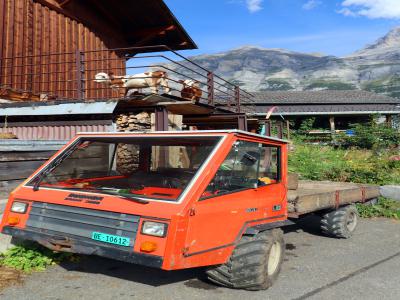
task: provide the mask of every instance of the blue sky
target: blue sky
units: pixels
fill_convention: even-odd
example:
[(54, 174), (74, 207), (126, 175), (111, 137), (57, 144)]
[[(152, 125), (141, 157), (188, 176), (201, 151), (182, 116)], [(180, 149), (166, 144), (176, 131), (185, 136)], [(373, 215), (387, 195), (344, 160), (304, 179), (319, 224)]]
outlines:
[(185, 55), (193, 55), (201, 53), (213, 53), (227, 50), (245, 45), (254, 45), (269, 48), (285, 48), (291, 50), (312, 53), (316, 52), (340, 56), (348, 54), (361, 48), (387, 33), (393, 27), (400, 26), (400, 0), (164, 0), (201, 49), (194, 51), (186, 51)]

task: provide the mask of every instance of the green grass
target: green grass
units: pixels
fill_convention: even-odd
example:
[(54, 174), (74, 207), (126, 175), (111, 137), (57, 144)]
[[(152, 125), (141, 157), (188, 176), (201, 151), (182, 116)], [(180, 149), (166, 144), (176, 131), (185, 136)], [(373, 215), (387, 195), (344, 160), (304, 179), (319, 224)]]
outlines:
[(383, 185), (392, 184), (400, 184), (400, 161), (390, 161), (389, 157), (394, 154), (387, 151), (380, 153), (376, 153), (370, 150), (359, 150), (353, 149), (349, 150), (341, 149), (336, 149), (330, 146), (326, 146), (303, 144), (296, 144), (294, 151), (289, 154), (289, 171), (299, 174), (302, 179), (317, 180), (325, 180), (371, 184)]
[(77, 257), (69, 253), (58, 253), (50, 250), (37, 244), (29, 243), (30, 244), (19, 245), (12, 248), (8, 250), (0, 256), (0, 265), (8, 267), (22, 271), (28, 273), (35, 271), (43, 271), (49, 266), (53, 264), (59, 263), (67, 259), (72, 261), (77, 260)]
[(361, 217), (368, 218), (377, 217), (381, 217), (392, 218), (400, 220), (400, 202), (387, 199), (381, 197), (380, 199), (379, 197), (378, 203), (374, 205), (367, 205), (357, 204), (357, 208)]
[[(359, 150), (353, 149), (347, 150), (341, 149), (337, 149), (331, 146), (324, 146), (304, 144), (300, 143), (295, 146), (295, 150), (289, 154), (289, 171), (299, 174), (301, 179), (316, 180), (324, 180), (360, 183), (381, 185), (396, 184), (400, 184), (400, 162), (396, 161), (390, 161), (389, 157), (395, 153), (387, 151), (382, 154), (378, 154), (370, 150)], [(376, 205), (356, 205), (361, 217), (369, 218), (374, 217), (383, 217), (400, 219), (400, 202), (380, 197)]]

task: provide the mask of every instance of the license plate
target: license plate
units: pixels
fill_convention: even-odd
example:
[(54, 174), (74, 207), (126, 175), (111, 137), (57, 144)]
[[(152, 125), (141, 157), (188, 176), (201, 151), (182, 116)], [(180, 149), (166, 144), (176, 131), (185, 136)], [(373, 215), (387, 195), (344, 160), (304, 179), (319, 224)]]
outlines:
[(107, 243), (123, 246), (130, 246), (130, 239), (125, 237), (114, 235), (107, 234), (98, 232), (93, 232), (92, 235), (92, 239), (95, 240)]

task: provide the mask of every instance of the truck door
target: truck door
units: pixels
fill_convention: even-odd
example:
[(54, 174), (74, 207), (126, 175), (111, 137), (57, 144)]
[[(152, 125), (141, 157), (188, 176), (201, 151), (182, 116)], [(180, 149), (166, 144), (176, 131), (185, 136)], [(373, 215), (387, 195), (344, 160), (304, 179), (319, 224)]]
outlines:
[[(280, 181), (280, 173), (279, 162), (280, 148), (260, 143), (244, 141), (238, 141), (234, 145), (201, 197), (194, 207), (193, 213), (189, 218), (189, 227), (186, 242), (187, 257), (201, 256), (199, 264), (216, 264), (225, 262), (226, 253), (241, 236), (247, 225), (261, 220), (285, 218), (283, 214), (282, 200), (284, 195), (284, 186)], [(214, 255), (202, 255), (208, 252)]]

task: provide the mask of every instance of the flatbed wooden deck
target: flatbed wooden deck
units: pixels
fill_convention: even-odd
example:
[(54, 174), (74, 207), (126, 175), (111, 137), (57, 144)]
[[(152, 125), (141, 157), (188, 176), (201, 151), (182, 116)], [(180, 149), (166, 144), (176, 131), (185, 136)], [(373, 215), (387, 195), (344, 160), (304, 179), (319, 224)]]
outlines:
[(313, 181), (299, 181), (297, 189), (288, 191), (288, 207), (289, 217), (298, 217), (301, 215), (321, 210), (337, 208), (344, 205), (354, 203), (362, 203), (379, 197), (379, 187), (371, 185), (337, 182), (323, 181), (319, 182)]

